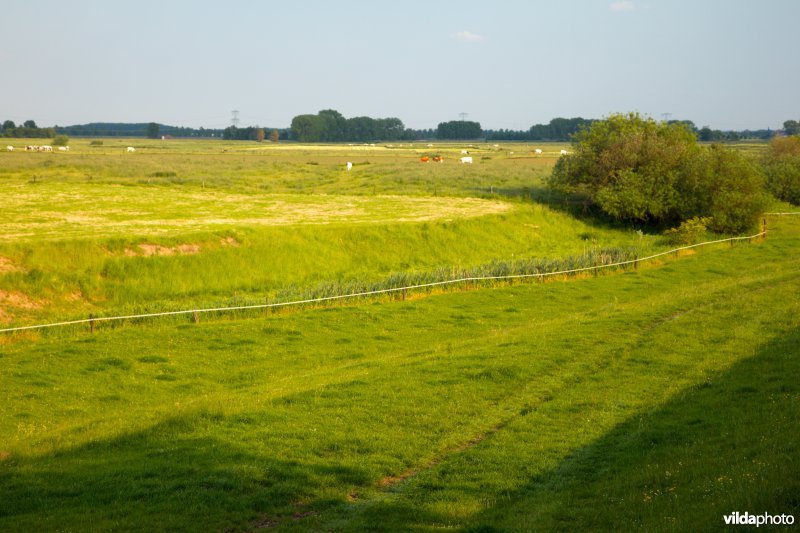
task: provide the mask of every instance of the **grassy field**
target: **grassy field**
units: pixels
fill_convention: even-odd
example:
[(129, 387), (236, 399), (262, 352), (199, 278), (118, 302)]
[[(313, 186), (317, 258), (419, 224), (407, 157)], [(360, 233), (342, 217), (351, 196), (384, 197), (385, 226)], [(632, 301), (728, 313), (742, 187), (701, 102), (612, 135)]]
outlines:
[[(723, 516), (735, 512), (800, 515), (800, 385), (800, 217), (769, 217), (769, 237), (749, 243), (717, 245), (610, 275), (482, 288), (265, 315), (153, 321), (88, 332), (80, 328), (0, 337), (0, 531), (249, 531), (267, 529), (294, 531), (520, 531), (723, 530)], [(547, 147), (543, 158), (531, 154), (532, 146), (472, 146), (475, 165), (421, 164), (422, 153), (456, 158), (462, 146), (318, 146), (139, 141), (134, 155), (123, 152), (131, 140), (112, 140), (98, 147), (81, 140), (66, 154), (0, 154), (0, 193), (8, 207), (0, 219), (0, 324), (14, 325), (130, 310), (154, 310), (289, 297), (332, 284), (388, 283), (417, 274), (455, 274), (472, 269), (509, 267), (544, 258), (564, 261), (600, 250), (633, 250), (640, 255), (666, 247), (660, 237), (574, 215), (540, 186), (560, 147)], [(348, 159), (357, 163), (349, 174), (341, 168)]]
[[(385, 284), (406, 274), (440, 276), (442, 271), (476, 270), (492, 263), (575, 256), (602, 249), (636, 248), (641, 255), (660, 248), (660, 238), (571, 216), (555, 199), (548, 207), (542, 181), (555, 159), (549, 155), (561, 146), (551, 146), (543, 156), (531, 156), (531, 146), (512, 146), (513, 150), (469, 147), (477, 162), (470, 167), (448, 159), (442, 164), (421, 164), (418, 153), (461, 154), (454, 146), (408, 148), (278, 145), (263, 147), (256, 143), (146, 141), (133, 155), (123, 152), (130, 139), (92, 147), (85, 140), (66, 153), (2, 153), (0, 159), (0, 194), (5, 200), (0, 225), (0, 324), (12, 326), (93, 315), (123, 314), (291, 299), (332, 285)], [(351, 158), (357, 163), (351, 172), (345, 172), (343, 163)], [(370, 165), (358, 158), (362, 151), (369, 152)]]
[(442, 295), (420, 300), (308, 311), (257, 319), (194, 324), (132, 327), (64, 338), (14, 342), (3, 347), (1, 373), (4, 414), (0, 428), (0, 530), (197, 530), (250, 529), (393, 530), (451, 528), (493, 530), (721, 530), (723, 514), (741, 511), (797, 514), (800, 396), (796, 376), (800, 363), (800, 291), (798, 221), (781, 219), (765, 243), (708, 250), (649, 269), (562, 283), (536, 284)]

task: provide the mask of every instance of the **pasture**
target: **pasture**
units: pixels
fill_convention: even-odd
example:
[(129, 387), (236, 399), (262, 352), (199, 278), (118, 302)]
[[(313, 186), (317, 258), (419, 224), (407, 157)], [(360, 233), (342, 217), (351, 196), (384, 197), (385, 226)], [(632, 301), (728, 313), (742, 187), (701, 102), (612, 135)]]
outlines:
[[(622, 272), (544, 283), (501, 284), (398, 300), (387, 299), (255, 316), (226, 315), (195, 323), (179, 318), (100, 328), (91, 334), (84, 328), (0, 336), (0, 530), (425, 531), (631, 530), (671, 531), (723, 529), (723, 515), (738, 511), (799, 514), (800, 392), (795, 376), (800, 369), (800, 217), (770, 217), (767, 240), (714, 246)], [(333, 284), (389, 284), (405, 275), (460, 272), (529, 260), (574, 258), (600, 250), (634, 250), (639, 256), (668, 248), (661, 237), (580, 217), (541, 186), (563, 146), (550, 144), (539, 157), (530, 145), (471, 146), (472, 166), (456, 163), (463, 145), (315, 146), (197, 141), (136, 141), (136, 153), (123, 152), (132, 140), (105, 140), (101, 147), (79, 139), (66, 154), (0, 153), (0, 195), (8, 207), (0, 220), (0, 325), (23, 325), (77, 317), (290, 298)], [(445, 163), (419, 163), (423, 155), (443, 155)]]

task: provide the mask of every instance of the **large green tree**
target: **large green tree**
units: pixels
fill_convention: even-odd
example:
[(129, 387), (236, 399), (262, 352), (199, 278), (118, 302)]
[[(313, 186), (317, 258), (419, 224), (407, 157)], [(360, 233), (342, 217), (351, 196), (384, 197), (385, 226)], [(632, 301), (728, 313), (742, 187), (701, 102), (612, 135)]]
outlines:
[(763, 207), (762, 177), (757, 166), (740, 153), (715, 146), (708, 148), (699, 146), (694, 133), (685, 124), (677, 123), (668, 124), (632, 113), (613, 115), (574, 134), (573, 154), (562, 157), (557, 163), (549, 180), (549, 186), (564, 193), (577, 196), (614, 219), (656, 225), (675, 224), (695, 216), (710, 217), (711, 228), (723, 232), (740, 232), (754, 224)]
[(325, 124), (324, 120), (317, 115), (306, 114), (300, 115), (294, 117), (291, 124), (291, 130), (293, 138), (301, 142), (318, 142), (323, 140), (323, 135)]

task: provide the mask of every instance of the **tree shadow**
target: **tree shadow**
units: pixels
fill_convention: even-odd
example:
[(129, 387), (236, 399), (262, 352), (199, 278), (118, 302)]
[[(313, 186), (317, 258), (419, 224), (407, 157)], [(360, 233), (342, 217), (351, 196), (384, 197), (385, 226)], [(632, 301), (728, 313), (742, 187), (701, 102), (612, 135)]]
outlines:
[[(794, 332), (766, 343), (754, 357), (748, 358), (684, 391), (661, 407), (626, 420), (601, 438), (565, 457), (556, 468), (536, 477), (512, 494), (479, 494), (474, 485), (454, 488), (470, 498), (492, 499), (498, 503), (460, 524), (453, 523), (453, 518), (427, 510), (427, 502), (415, 494), (401, 498), (389, 498), (359, 510), (352, 523), (352, 530), (383, 530), (380, 524), (391, 523), (393, 529), (412, 530), (436, 525), (471, 532), (524, 531), (626, 531), (631, 529), (653, 531), (711, 531), (725, 529), (723, 516), (738, 512), (800, 515), (800, 381), (800, 332)], [(428, 499), (436, 499), (436, 480), (426, 478), (421, 493)]]
[[(254, 452), (244, 445), (214, 437), (215, 427), (225, 423), (223, 415), (202, 413), (173, 417), (145, 430), (38, 457), (5, 457), (0, 463), (0, 530), (46, 531), (51, 530), (133, 530), (152, 531), (243, 530), (276, 525), (315, 514), (330, 504), (312, 490), (321, 485), (365, 485), (372, 481), (366, 470), (335, 465), (310, 465)], [(237, 421), (246, 415), (236, 414)]]

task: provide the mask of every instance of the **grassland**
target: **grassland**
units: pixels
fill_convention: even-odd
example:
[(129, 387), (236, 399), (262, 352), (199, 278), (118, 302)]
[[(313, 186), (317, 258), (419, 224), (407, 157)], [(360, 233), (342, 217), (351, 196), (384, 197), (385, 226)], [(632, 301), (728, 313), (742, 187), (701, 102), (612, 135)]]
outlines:
[[(800, 389), (796, 377), (800, 368), (800, 219), (773, 216), (766, 241), (718, 246), (636, 270), (553, 283), (513, 285), (248, 318), (228, 316), (198, 323), (157, 321), (129, 327), (0, 337), (0, 531), (221, 530), (424, 531), (445, 528), (465, 531), (722, 530), (724, 515), (736, 511), (800, 514)], [(88, 143), (63, 154), (0, 154), (0, 186), (15, 214), (0, 225), (26, 224), (30, 233), (0, 238), (0, 293), (8, 324), (149, 305), (162, 308), (242, 294), (261, 297), (334, 280), (379, 280), (401, 272), (473, 266), (501, 260), (574, 255), (605, 246), (659, 250), (660, 238), (575, 217), (555, 200), (549, 205), (539, 182), (553, 159), (531, 157), (525, 147), (476, 149), (474, 167), (421, 165), (416, 158), (429, 147), (384, 148), (347, 174), (339, 167), (356, 149), (293, 147), (274, 152), (246, 144), (213, 145), (219, 153), (195, 143), (144, 145), (123, 164), (125, 141), (107, 142), (93, 155)], [(269, 223), (275, 201), (328, 213), (328, 221)], [(68, 216), (93, 216), (92, 226), (69, 226)], [(362, 208), (363, 216), (339, 212), (347, 202)], [(201, 214), (193, 224), (181, 224), (189, 207)], [(409, 203), (393, 201), (407, 189)]]
[[(0, 229), (0, 298), (5, 304), (0, 323), (10, 326), (70, 318), (214, 306), (295, 297), (321, 286), (385, 283), (401, 274), (473, 269), (494, 262), (573, 256), (602, 248), (638, 247), (643, 254), (660, 247), (658, 238), (573, 217), (554, 199), (549, 207), (541, 181), (553, 164), (556, 145), (539, 158), (524, 146), (506, 150), (470, 147), (477, 163), (463, 166), (447, 156), (461, 153), (455, 146), (401, 148), (279, 145), (149, 142), (130, 155), (124, 152), (125, 140), (114, 146), (73, 145), (67, 154), (3, 153), (0, 162), (0, 194), (6, 200)], [(419, 153), (444, 153), (444, 164), (420, 164)], [(351, 173), (344, 170), (345, 160), (357, 163)]]

